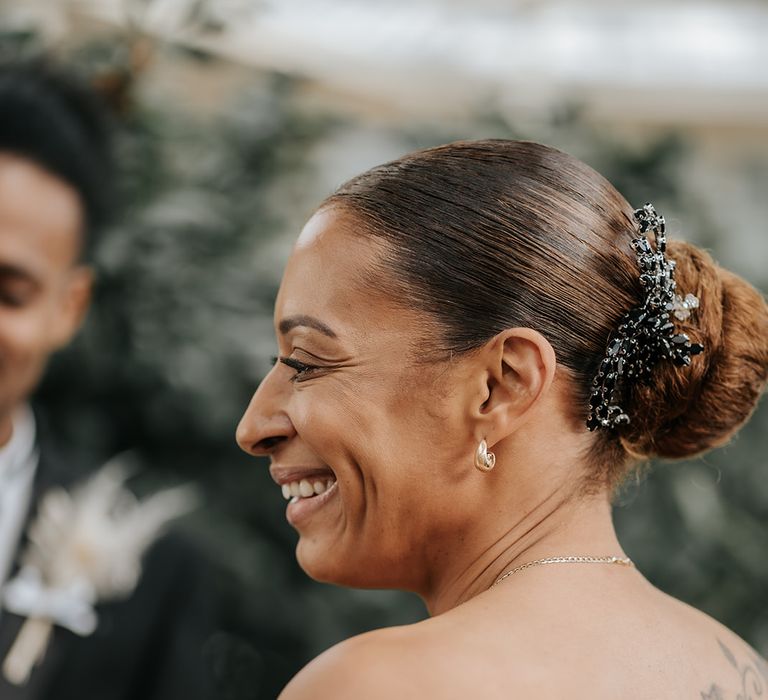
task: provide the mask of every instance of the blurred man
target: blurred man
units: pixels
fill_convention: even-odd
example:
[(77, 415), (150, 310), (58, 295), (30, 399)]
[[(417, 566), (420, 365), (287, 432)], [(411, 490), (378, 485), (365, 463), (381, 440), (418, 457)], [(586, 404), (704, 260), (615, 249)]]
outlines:
[[(17, 572), (29, 522), (34, 518), (39, 499), (54, 485), (68, 487), (83, 471), (63, 458), (28, 405), (50, 356), (72, 339), (83, 321), (91, 295), (92, 273), (84, 260), (92, 239), (105, 220), (109, 207), (109, 188), (112, 180), (107, 130), (95, 97), (70, 79), (37, 65), (0, 67), (0, 584), (5, 585)], [(126, 600), (97, 605), (98, 623), (94, 632), (83, 636), (55, 625), (42, 661), (22, 684), (0, 676), (0, 699), (112, 700), (190, 699), (208, 697), (202, 650), (208, 630), (207, 599), (195, 555), (171, 537), (163, 537), (145, 558), (143, 574), (133, 594)], [(0, 662), (5, 658), (24, 624), (24, 616), (0, 609)]]

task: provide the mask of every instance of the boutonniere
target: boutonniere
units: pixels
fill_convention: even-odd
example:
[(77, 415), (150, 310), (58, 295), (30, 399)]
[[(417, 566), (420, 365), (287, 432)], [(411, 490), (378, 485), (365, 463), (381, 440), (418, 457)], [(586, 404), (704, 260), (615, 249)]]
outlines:
[(170, 520), (188, 512), (197, 501), (191, 486), (182, 486), (163, 490), (139, 501), (124, 486), (129, 470), (112, 461), (93, 476), (70, 492), (60, 488), (51, 489), (41, 500), (37, 517), (28, 532), (28, 545), (22, 555), (20, 573), (3, 588), (3, 604), (7, 610), (26, 618), (2, 665), (3, 674), (12, 684), (25, 684), (33, 667), (43, 659), (53, 625), (59, 625), (81, 636), (87, 636), (95, 631), (98, 621), (95, 605), (100, 602), (128, 597), (140, 579), (142, 555)]

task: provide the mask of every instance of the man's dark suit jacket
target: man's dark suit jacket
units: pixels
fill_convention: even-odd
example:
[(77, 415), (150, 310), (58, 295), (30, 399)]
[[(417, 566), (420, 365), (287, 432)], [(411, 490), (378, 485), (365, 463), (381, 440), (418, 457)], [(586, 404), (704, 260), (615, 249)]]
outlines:
[[(43, 661), (34, 669), (26, 686), (12, 686), (0, 674), (0, 700), (195, 700), (212, 697), (203, 651), (205, 643), (212, 631), (213, 614), (202, 558), (181, 536), (166, 535), (158, 540), (145, 555), (142, 577), (129, 599), (97, 605), (98, 627), (91, 636), (81, 637), (63, 628), (55, 627)], [(43, 439), (33, 490), (33, 497), (28, 520), (34, 517), (36, 502), (53, 486), (68, 487), (81, 476), (54, 453)], [(3, 610), (0, 616), (0, 661), (4, 659), (22, 623), (22, 618)]]

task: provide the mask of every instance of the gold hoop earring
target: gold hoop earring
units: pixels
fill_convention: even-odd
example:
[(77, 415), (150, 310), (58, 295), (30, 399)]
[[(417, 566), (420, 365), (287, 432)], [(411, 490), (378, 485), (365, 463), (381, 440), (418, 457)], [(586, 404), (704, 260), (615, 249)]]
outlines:
[(487, 443), (485, 439), (482, 439), (475, 453), (475, 467), (479, 470), (485, 472), (491, 471), (494, 467), (496, 462), (496, 458), (494, 453), (487, 450)]

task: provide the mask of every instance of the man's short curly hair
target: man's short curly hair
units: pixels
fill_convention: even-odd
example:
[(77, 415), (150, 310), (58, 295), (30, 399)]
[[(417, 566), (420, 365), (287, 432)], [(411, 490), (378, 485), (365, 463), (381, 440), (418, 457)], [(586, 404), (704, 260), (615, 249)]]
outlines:
[(85, 221), (83, 250), (86, 255), (92, 250), (96, 234), (107, 223), (112, 201), (113, 173), (109, 125), (105, 109), (95, 92), (73, 74), (53, 66), (43, 58), (21, 62), (0, 64), (0, 152), (10, 153), (34, 163), (68, 184), (80, 195)]

